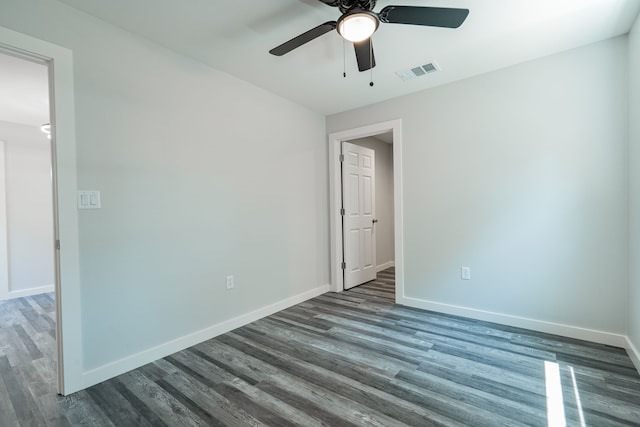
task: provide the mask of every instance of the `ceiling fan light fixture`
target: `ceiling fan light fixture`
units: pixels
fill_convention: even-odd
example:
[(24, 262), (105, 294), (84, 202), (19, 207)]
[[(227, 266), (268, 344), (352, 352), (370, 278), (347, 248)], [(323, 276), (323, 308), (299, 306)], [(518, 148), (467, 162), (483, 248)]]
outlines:
[(372, 12), (361, 10), (356, 10), (342, 16), (337, 23), (337, 29), (340, 35), (347, 40), (353, 42), (360, 42), (371, 37), (373, 33), (377, 30), (379, 23), (377, 16)]

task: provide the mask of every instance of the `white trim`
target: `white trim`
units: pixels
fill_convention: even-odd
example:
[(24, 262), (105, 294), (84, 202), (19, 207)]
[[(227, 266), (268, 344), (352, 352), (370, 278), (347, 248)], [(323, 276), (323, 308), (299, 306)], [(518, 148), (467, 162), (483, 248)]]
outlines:
[(52, 160), (54, 207), (54, 227), (55, 239), (61, 241), (61, 250), (56, 251), (56, 320), (58, 355), (58, 393), (69, 394), (81, 389), (83, 365), (80, 296), (78, 221), (76, 206), (76, 158), (73, 62), (72, 51), (62, 47), (0, 26), (0, 51), (43, 63), (48, 65), (52, 132)]
[(7, 210), (6, 193), (6, 142), (0, 139), (0, 162), (2, 173), (0, 173), (0, 301), (10, 299), (9, 294), (10, 288), (9, 284), (8, 235)]
[(393, 261), (388, 261), (388, 262), (381, 264), (376, 267), (376, 272), (379, 272), (395, 266), (395, 262)]
[(539, 320), (498, 313), (428, 301), (414, 298), (405, 297), (397, 303), (408, 306), (448, 314), (510, 326), (577, 339), (623, 348), (627, 348), (629, 342), (626, 336), (618, 334)]
[(83, 376), (83, 387), (86, 388), (172, 354), (240, 327), (325, 293), (329, 291), (329, 285), (324, 285), (245, 314), (178, 338), (149, 349), (85, 372)]
[(55, 285), (46, 285), (44, 286), (36, 287), (22, 290), (10, 291), (6, 294), (6, 299), (22, 298), (25, 297), (47, 293), (54, 292), (55, 288)]
[(640, 374), (640, 351), (635, 347), (633, 343), (628, 336), (627, 338), (626, 336), (626, 342), (625, 349), (626, 349), (629, 356), (639, 374)]
[(330, 290), (334, 292), (340, 292), (344, 290), (342, 271), (339, 267), (342, 261), (342, 233), (339, 209), (341, 202), (341, 189), (339, 159), (341, 142), (380, 134), (389, 132), (393, 132), (393, 162), (394, 184), (394, 237), (396, 277), (396, 301), (404, 294), (403, 221), (402, 150), (402, 123), (400, 119), (393, 120), (329, 134), (329, 166), (330, 216), (330, 259), (331, 279)]

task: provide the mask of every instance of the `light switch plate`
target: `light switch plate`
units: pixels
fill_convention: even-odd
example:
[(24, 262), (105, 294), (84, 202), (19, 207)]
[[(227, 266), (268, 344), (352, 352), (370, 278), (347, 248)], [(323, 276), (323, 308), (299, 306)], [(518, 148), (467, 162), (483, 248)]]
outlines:
[(98, 191), (77, 191), (77, 201), (78, 209), (100, 209), (101, 205), (100, 192)]

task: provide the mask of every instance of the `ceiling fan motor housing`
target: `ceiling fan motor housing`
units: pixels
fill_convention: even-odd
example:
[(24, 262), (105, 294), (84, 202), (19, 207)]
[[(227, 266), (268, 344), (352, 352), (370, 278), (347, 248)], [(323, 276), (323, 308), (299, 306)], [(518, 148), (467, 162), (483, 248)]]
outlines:
[(344, 14), (355, 8), (359, 8), (368, 11), (372, 11), (376, 4), (377, 0), (319, 0), (329, 6), (338, 7), (340, 11)]
[(341, 0), (340, 2), (339, 9), (343, 14), (348, 12), (354, 9), (361, 9), (367, 11), (372, 11), (376, 4), (376, 0)]

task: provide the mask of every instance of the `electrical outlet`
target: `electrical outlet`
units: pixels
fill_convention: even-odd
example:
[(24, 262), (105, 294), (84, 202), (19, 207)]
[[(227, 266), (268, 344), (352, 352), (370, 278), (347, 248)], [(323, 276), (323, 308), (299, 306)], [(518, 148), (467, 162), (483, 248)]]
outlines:
[(226, 289), (228, 290), (234, 288), (234, 276), (230, 275), (226, 277)]
[(461, 280), (470, 280), (471, 278), (471, 276), (470, 267), (462, 266), (460, 269)]

